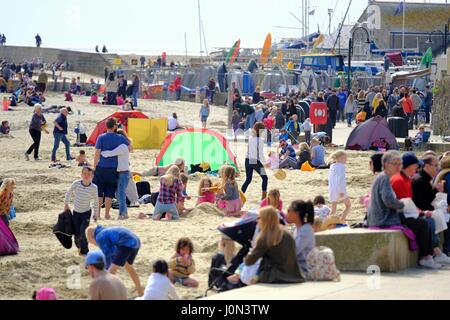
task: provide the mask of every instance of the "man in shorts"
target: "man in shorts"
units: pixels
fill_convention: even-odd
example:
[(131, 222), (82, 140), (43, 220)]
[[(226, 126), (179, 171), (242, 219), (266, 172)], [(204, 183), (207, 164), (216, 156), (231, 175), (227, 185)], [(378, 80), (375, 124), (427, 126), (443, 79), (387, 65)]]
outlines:
[(111, 219), (110, 212), (112, 201), (115, 195), (118, 184), (118, 174), (117, 170), (118, 164), (118, 157), (104, 158), (101, 154), (102, 151), (111, 151), (124, 144), (131, 148), (129, 141), (123, 136), (116, 133), (118, 127), (116, 118), (111, 118), (106, 121), (107, 132), (99, 136), (96, 143), (96, 148), (94, 160), (94, 167), (95, 173), (93, 183), (98, 186), (99, 206), (98, 217), (94, 217), (95, 221), (100, 218), (101, 207), (105, 201), (105, 219)]
[(86, 232), (87, 238), (90, 243), (99, 247), (105, 256), (105, 266), (109, 273), (114, 275), (119, 268), (125, 267), (136, 287), (137, 292), (139, 296), (143, 296), (144, 292), (138, 275), (133, 265), (140, 248), (140, 239), (132, 232), (128, 229), (123, 227), (108, 227), (98, 226), (95, 228), (89, 228)]
[(94, 280), (90, 283), (89, 293), (91, 300), (103, 300), (107, 301), (120, 300), (127, 300), (127, 290), (124, 284), (120, 278), (110, 273), (105, 270), (106, 261), (103, 253), (99, 251), (93, 251), (88, 253), (85, 263), (85, 266)]

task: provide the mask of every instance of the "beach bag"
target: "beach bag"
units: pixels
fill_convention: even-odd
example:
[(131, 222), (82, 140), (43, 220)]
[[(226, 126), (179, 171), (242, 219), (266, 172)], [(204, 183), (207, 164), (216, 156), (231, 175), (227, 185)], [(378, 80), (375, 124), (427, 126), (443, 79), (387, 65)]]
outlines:
[(151, 187), (149, 182), (147, 181), (140, 181), (142, 182), (137, 182), (136, 185), (137, 190), (139, 198), (143, 197), (145, 195), (150, 195), (151, 193)]
[(333, 252), (330, 248), (324, 247), (316, 247), (308, 254), (307, 259), (307, 268), (309, 272), (309, 277), (314, 281), (340, 281), (340, 272), (337, 268), (335, 262), (335, 257)]
[(13, 255), (17, 254), (19, 250), (19, 246), (17, 240), (8, 225), (7, 226), (3, 220), (4, 219), (0, 219), (0, 256), (9, 255)]

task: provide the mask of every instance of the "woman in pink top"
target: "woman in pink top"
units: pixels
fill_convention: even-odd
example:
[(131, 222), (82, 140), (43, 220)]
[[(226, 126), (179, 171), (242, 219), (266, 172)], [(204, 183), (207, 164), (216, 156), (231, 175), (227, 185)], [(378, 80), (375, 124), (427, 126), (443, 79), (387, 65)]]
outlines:
[(208, 191), (208, 189), (212, 188), (212, 182), (210, 178), (206, 177), (202, 179), (201, 180), (199, 184), (199, 191), (198, 193), (200, 197), (197, 202), (197, 206), (203, 203), (208, 203), (215, 204), (216, 200), (215, 193), (212, 191)]

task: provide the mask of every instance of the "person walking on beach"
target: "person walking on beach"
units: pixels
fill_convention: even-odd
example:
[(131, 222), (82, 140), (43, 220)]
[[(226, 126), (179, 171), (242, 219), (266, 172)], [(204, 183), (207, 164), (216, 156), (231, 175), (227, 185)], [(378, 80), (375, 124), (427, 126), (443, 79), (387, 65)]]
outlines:
[(40, 35), (38, 33), (35, 37), (36, 43), (36, 45), (38, 48), (41, 47), (42, 41), (42, 39)]
[(89, 243), (93, 244), (99, 247), (105, 256), (105, 266), (109, 273), (115, 275), (120, 268), (125, 267), (136, 287), (137, 292), (139, 296), (143, 296), (144, 292), (138, 275), (133, 265), (141, 245), (140, 239), (132, 232), (128, 229), (123, 227), (108, 227), (98, 226), (95, 228), (89, 228), (86, 233)]
[(261, 176), (262, 180), (262, 200), (267, 198), (268, 177), (263, 164), (266, 163), (264, 153), (264, 143), (263, 134), (265, 127), (263, 123), (256, 123), (253, 127), (252, 134), (249, 139), (248, 144), (248, 149), (247, 156), (245, 162), (246, 179), (242, 187), (242, 192), (246, 193), (247, 190), (252, 181), (253, 175), (253, 171), (255, 171)]
[(118, 174), (117, 170), (118, 166), (118, 157), (116, 156), (106, 158), (100, 154), (104, 151), (111, 151), (123, 144), (130, 146), (129, 141), (123, 136), (116, 133), (118, 127), (116, 118), (111, 118), (106, 121), (107, 132), (104, 134), (99, 136), (97, 140), (94, 161), (94, 168), (95, 172), (94, 181), (98, 188), (99, 206), (99, 219), (103, 202), (105, 202), (105, 219), (110, 220), (110, 211), (112, 203), (112, 198), (114, 198), (118, 184)]
[(41, 73), (39, 74), (37, 84), (36, 91), (41, 93), (44, 94), (46, 90), (48, 81), (48, 76), (44, 69), (41, 69)]
[(33, 144), (30, 147), (25, 154), (26, 161), (29, 161), (31, 159), (29, 157), (34, 150), (34, 160), (38, 161), (42, 159), (39, 158), (39, 150), (41, 139), (42, 132), (43, 130), (46, 134), (50, 134), (46, 128), (46, 120), (42, 112), (42, 105), (36, 103), (34, 112), (29, 128), (29, 132), (33, 140)]
[(73, 216), (73, 224), (75, 232), (75, 243), (80, 255), (85, 255), (89, 252), (87, 239), (86, 238), (85, 232), (90, 223), (92, 211), (92, 207), (94, 211), (94, 220), (97, 221), (98, 215), (98, 193), (97, 186), (92, 183), (93, 175), (93, 170), (88, 167), (83, 167), (81, 175), (81, 179), (74, 181), (67, 193), (65, 199), (65, 204), (64, 211), (66, 212), (70, 211), (69, 202), (71, 197), (73, 196), (74, 205)]
[(92, 300), (103, 300), (108, 301), (123, 300), (127, 300), (127, 290), (124, 284), (120, 278), (110, 273), (105, 270), (106, 262), (105, 255), (99, 251), (93, 251), (88, 254), (86, 258), (85, 265), (86, 268), (93, 279), (89, 288), (89, 295)]
[(200, 116), (203, 128), (204, 129), (206, 129), (207, 125), (207, 120), (210, 114), (210, 108), (209, 101), (208, 99), (204, 99), (203, 104), (201, 107), (200, 112)]
[(59, 147), (61, 141), (65, 144), (66, 157), (67, 161), (75, 160), (70, 154), (70, 143), (67, 138), (68, 130), (68, 123), (67, 119), (68, 113), (68, 108), (61, 108), (60, 114), (54, 122), (55, 127), (53, 132), (54, 140), (54, 144), (51, 157), (51, 160), (53, 163), (56, 162), (56, 154)]
[(140, 87), (140, 80), (138, 76), (139, 75), (134, 74), (132, 77), (132, 89), (133, 107), (136, 108), (138, 107), (138, 102)]

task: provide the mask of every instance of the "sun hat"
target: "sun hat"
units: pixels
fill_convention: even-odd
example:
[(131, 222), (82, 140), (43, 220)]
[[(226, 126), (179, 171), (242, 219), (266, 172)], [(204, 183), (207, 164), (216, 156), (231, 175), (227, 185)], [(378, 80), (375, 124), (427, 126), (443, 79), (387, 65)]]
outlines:
[(276, 179), (281, 180), (285, 180), (287, 176), (286, 172), (284, 170), (280, 169), (278, 169), (275, 173), (274, 175)]
[(57, 298), (55, 290), (52, 288), (40, 288), (36, 293), (36, 300), (57, 300)]
[(86, 258), (85, 265), (86, 267), (91, 265), (102, 264), (100, 263), (106, 264), (106, 262), (105, 255), (100, 251), (93, 251), (89, 252)]
[(335, 225), (341, 225), (345, 224), (345, 221), (341, 220), (338, 216), (329, 216), (322, 222), (321, 227), (321, 231), (325, 231), (329, 229), (330, 226)]

